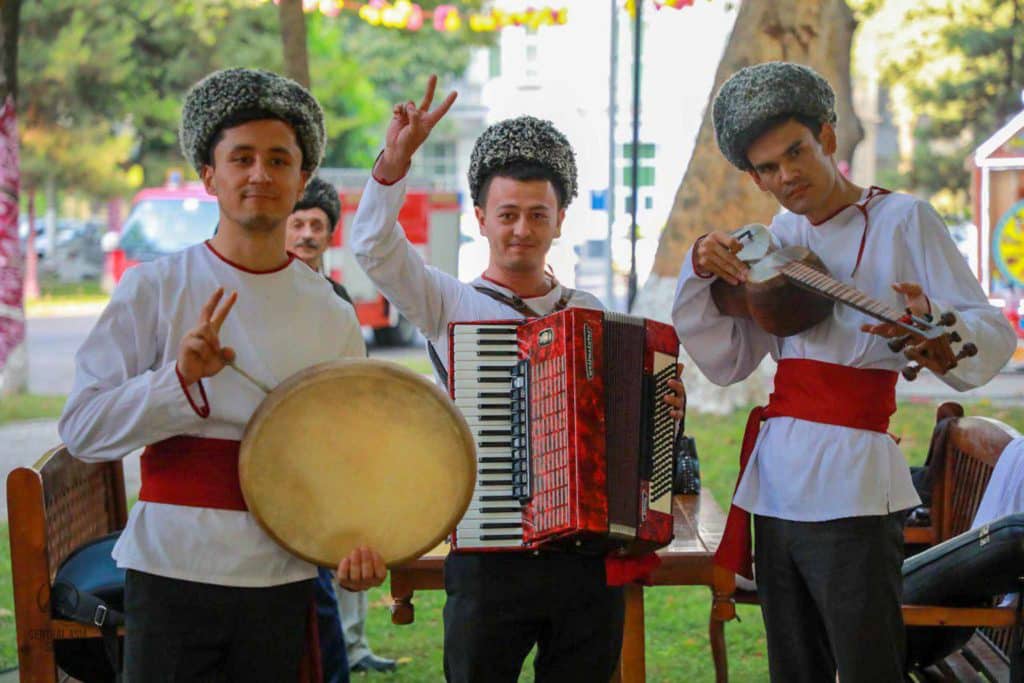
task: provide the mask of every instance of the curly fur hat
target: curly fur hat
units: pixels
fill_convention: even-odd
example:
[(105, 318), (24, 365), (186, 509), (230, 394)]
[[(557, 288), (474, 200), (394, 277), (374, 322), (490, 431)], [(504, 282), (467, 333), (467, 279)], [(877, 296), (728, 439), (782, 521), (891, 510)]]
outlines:
[(834, 92), (828, 81), (811, 68), (789, 62), (768, 62), (740, 69), (723, 84), (716, 96), (713, 105), (713, 121), (718, 145), (724, 156), (737, 168), (747, 171), (752, 169), (746, 154), (748, 148), (764, 131), (764, 125), (772, 119), (785, 115), (801, 116), (824, 123), (834, 124), (836, 120)]
[(323, 155), (325, 135), (323, 113), (317, 100), (304, 88), (295, 81), (267, 71), (243, 68), (231, 68), (211, 73), (193, 86), (185, 97), (179, 134), (181, 148), (185, 157), (197, 171), (210, 161), (212, 151), (209, 146), (217, 133), (241, 114), (253, 111), (264, 111), (288, 123), (294, 128), (297, 140), (303, 154), (302, 169), (312, 173), (319, 165)]
[(337, 189), (330, 183), (315, 175), (308, 182), (303, 195), (292, 210), (297, 211), (315, 208), (323, 210), (327, 217), (329, 223), (328, 227), (331, 232), (335, 229), (340, 215), (341, 207)]
[(471, 155), (468, 177), (471, 195), (475, 201), (479, 199), (479, 192), (489, 177), (497, 170), (517, 162), (530, 162), (548, 168), (558, 180), (564, 204), (568, 205), (577, 194), (577, 170), (574, 152), (568, 140), (550, 121), (542, 120), (529, 116), (521, 116), (493, 124), (484, 131), (477, 140)]

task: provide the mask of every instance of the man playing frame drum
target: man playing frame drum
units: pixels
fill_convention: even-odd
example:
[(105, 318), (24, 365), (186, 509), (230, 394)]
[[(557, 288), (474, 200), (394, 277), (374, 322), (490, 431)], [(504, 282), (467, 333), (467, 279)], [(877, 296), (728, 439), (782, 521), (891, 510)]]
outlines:
[[(218, 232), (207, 242), (128, 270), (76, 357), (76, 380), (58, 429), (71, 454), (88, 461), (116, 459), (141, 446), (148, 446), (142, 457), (142, 490), (113, 556), (127, 570), (125, 680), (134, 683), (175, 680), (296, 681), (316, 567), (287, 552), (269, 537), (246, 508), (238, 477), (239, 438), (265, 393), (238, 373), (221, 371), (234, 360), (271, 387), (299, 370), (321, 362), (366, 355), (354, 310), (335, 295), (328, 281), (285, 250), (285, 221), (323, 155), (323, 116), (317, 101), (297, 83), (265, 71), (233, 69), (211, 74), (194, 86), (185, 99), (180, 132), (182, 150), (219, 203)], [(382, 582), (386, 572), (379, 554), (359, 547), (341, 562), (337, 578), (347, 588), (359, 590)]]
[[(901, 452), (886, 430), (895, 408), (895, 383), (907, 359), (889, 349), (886, 338), (898, 332), (847, 306), (835, 306), (830, 316), (804, 332), (783, 338), (769, 335), (750, 320), (722, 315), (711, 300), (711, 283), (718, 277), (734, 285), (744, 282), (748, 268), (735, 256), (742, 245), (721, 229), (699, 238), (683, 262), (672, 316), (681, 341), (702, 372), (715, 383), (726, 385), (746, 378), (768, 354), (780, 362), (770, 403), (752, 413), (744, 440), (740, 479), (716, 562), (740, 574), (751, 577), (749, 513), (753, 513), (757, 585), (766, 626), (771, 680), (790, 683), (839, 680), (846, 683), (903, 681), (905, 635), (901, 614), (902, 512), (920, 503)], [(722, 86), (714, 101), (713, 115), (718, 145), (728, 160), (789, 211), (776, 215), (770, 229), (776, 245), (807, 247), (819, 256), (833, 276), (899, 311), (907, 307), (917, 316), (955, 310), (960, 337), (973, 340), (981, 351), (939, 378), (958, 391), (984, 384), (1006, 363), (1014, 347), (1014, 335), (999, 311), (991, 306), (932, 206), (913, 197), (876, 188), (860, 188), (837, 169), (834, 94), (829, 84), (811, 68), (777, 61), (741, 69)]]

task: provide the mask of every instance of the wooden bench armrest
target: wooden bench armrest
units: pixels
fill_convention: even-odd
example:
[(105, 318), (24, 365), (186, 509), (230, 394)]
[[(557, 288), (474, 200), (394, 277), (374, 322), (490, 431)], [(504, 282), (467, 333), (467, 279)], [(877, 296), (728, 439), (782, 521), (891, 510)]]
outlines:
[(1017, 617), (1015, 608), (963, 608), (921, 605), (904, 605), (902, 608), (905, 626), (985, 627), (1007, 627), (1017, 624)]
[(934, 526), (929, 526), (925, 527), (904, 527), (904, 543), (908, 545), (927, 545), (929, 546), (937, 544), (937, 533)]

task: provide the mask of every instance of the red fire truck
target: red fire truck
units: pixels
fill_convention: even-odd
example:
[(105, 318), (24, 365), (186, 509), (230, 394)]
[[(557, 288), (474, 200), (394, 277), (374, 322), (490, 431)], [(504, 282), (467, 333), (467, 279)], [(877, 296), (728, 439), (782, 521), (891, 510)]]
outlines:
[[(206, 193), (201, 183), (171, 183), (165, 186), (144, 189), (137, 193), (120, 232), (107, 233), (103, 239), (106, 261), (104, 284), (108, 291), (118, 282), (127, 268), (199, 243), (213, 235), (218, 218), (216, 199)], [(416, 330), (379, 292), (356, 262), (345, 241), (367, 176), (366, 172), (346, 169), (321, 169), (319, 174), (338, 188), (342, 206), (342, 218), (325, 258), (325, 268), (332, 278), (343, 284), (351, 295), (361, 326), (373, 329), (375, 341), (382, 345), (398, 345), (410, 343)], [(429, 264), (457, 276), (459, 240), (459, 199), (457, 194), (431, 188), (428, 183), (410, 179), (410, 188), (398, 218), (410, 241)]]

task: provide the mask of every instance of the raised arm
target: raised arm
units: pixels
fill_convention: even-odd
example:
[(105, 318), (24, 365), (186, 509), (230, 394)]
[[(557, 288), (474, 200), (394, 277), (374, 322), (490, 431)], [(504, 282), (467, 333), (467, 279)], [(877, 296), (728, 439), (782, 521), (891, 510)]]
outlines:
[(415, 152), (427, 138), (430, 132), (455, 101), (456, 93), (450, 93), (436, 109), (430, 110), (437, 78), (432, 76), (419, 107), (410, 102), (396, 106), (385, 137), (385, 147), (373, 168), (373, 176), (367, 183), (347, 239), (357, 261), (381, 292), (414, 324), (430, 339), (443, 335), (444, 307), (456, 303), (462, 295), (465, 286), (449, 275), (426, 265), (422, 257), (409, 242), (397, 220), (405, 195), (405, 176)]

